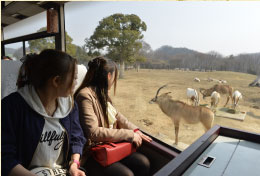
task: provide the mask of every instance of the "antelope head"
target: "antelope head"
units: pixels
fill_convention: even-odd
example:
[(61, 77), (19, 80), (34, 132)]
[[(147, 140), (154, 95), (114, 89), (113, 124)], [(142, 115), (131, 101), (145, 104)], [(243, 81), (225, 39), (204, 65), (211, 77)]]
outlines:
[[(158, 98), (158, 95), (161, 89), (167, 86), (168, 85), (165, 85), (163, 86), (158, 89), (155, 97), (148, 102), (151, 104), (156, 103)], [(172, 92), (168, 92), (166, 93), (165, 93), (159, 96), (159, 97), (164, 96), (166, 96), (170, 93)]]
[(207, 89), (203, 88), (201, 88), (199, 89), (201, 94), (203, 95), (203, 99), (205, 99), (206, 96), (205, 91)]

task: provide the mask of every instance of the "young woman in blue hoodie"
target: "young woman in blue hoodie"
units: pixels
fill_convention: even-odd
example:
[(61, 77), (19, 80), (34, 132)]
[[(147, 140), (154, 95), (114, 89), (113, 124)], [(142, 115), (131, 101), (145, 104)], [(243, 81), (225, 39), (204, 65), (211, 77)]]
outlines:
[(2, 149), (1, 164), (2, 176), (29, 176), (34, 175), (45, 176), (60, 175), (83, 176), (86, 174), (79, 169), (80, 165), (80, 156), (85, 143), (85, 139), (78, 118), (78, 106), (73, 100), (73, 91), (76, 83), (77, 71), (76, 60), (64, 52), (49, 49), (43, 51), (38, 55), (28, 55), (24, 58), (24, 62), (20, 69), (17, 83), (18, 91), (9, 95), (2, 100), (2, 115), (1, 120), (2, 124)]

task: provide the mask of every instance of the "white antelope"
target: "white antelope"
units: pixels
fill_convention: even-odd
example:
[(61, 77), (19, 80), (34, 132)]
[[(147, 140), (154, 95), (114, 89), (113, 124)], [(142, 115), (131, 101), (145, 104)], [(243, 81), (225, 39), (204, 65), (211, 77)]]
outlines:
[(228, 82), (225, 80), (219, 80), (219, 83), (226, 84)]
[(212, 109), (216, 109), (216, 107), (217, 107), (220, 100), (220, 94), (218, 92), (214, 91), (213, 93), (212, 91), (211, 98), (211, 107)]
[(187, 88), (187, 93), (186, 91), (187, 97), (187, 104), (189, 100), (191, 100), (193, 104), (193, 105), (198, 106), (199, 104), (199, 95), (196, 90), (191, 88)]
[(233, 92), (232, 96), (233, 108), (235, 109), (238, 104), (238, 102), (241, 98), (242, 100), (242, 94), (237, 90)]
[(159, 91), (163, 88), (167, 86), (165, 85), (164, 85), (157, 90), (156, 96), (152, 99), (150, 100), (150, 104), (154, 103), (158, 104), (160, 108), (167, 116), (171, 118), (174, 124), (175, 130), (175, 144), (178, 144), (178, 140), (179, 124), (181, 119), (185, 120), (188, 124), (193, 124), (201, 122), (204, 127), (205, 127), (205, 131), (209, 130), (212, 126), (214, 119), (214, 114), (209, 108), (200, 106), (192, 106), (184, 103), (180, 101), (174, 100), (172, 98), (169, 94), (170, 92), (162, 94), (158, 97)]
[(212, 82), (213, 80), (214, 79), (209, 77), (207, 80), (208, 82)]
[(200, 82), (200, 79), (196, 77), (194, 79), (195, 82)]

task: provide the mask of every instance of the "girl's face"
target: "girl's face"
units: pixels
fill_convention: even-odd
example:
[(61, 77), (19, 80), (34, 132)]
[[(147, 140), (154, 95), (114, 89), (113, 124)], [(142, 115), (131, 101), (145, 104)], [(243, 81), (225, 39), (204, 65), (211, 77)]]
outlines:
[(114, 83), (115, 77), (115, 71), (111, 73), (109, 71), (108, 76), (108, 90), (110, 90)]
[[(78, 71), (77, 65), (75, 65), (75, 71), (73, 79), (72, 76), (72, 70), (71, 72), (67, 74), (65, 81), (59, 85), (57, 89), (58, 89), (58, 96), (61, 97), (67, 97), (72, 94), (74, 89), (75, 89)], [(71, 83), (72, 81), (72, 85)]]

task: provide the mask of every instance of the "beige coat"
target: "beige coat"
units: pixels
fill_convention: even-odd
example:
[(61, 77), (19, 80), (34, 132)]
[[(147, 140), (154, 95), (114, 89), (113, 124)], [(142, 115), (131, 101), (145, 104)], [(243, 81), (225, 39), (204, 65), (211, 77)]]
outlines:
[(96, 94), (92, 88), (86, 87), (80, 91), (76, 98), (78, 104), (79, 110), (79, 117), (81, 125), (88, 142), (87, 141), (86, 147), (87, 147), (99, 142), (108, 142), (127, 141), (132, 142), (133, 140), (134, 134), (133, 130), (138, 127), (127, 120), (128, 119), (118, 112), (116, 116), (117, 121), (115, 122), (113, 130), (106, 127), (108, 126), (105, 121), (103, 112), (100, 104)]

